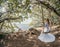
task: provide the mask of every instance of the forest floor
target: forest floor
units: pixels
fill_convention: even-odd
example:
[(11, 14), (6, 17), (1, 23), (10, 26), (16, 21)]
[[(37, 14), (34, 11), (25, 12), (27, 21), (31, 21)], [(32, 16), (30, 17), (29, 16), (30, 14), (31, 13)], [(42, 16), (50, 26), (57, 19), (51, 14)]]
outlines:
[(40, 36), (41, 30), (44, 30), (42, 29), (43, 27), (35, 29), (29, 29), (31, 30), (26, 33), (27, 32), (20, 32), (22, 31), (13, 33), (5, 34), (5, 38), (4, 39), (0, 39), (0, 47), (60, 47), (60, 26), (52, 26), (51, 32), (50, 33), (54, 34), (56, 38), (57, 39), (53, 42), (48, 43), (42, 42), (38, 39), (39, 34)]

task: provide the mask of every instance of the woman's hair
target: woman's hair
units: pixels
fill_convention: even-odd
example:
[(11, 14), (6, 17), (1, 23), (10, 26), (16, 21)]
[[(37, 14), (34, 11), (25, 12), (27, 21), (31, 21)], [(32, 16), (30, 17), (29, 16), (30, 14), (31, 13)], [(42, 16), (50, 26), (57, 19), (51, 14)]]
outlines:
[(50, 24), (50, 22), (48, 18), (46, 19), (45, 19), (48, 24)]

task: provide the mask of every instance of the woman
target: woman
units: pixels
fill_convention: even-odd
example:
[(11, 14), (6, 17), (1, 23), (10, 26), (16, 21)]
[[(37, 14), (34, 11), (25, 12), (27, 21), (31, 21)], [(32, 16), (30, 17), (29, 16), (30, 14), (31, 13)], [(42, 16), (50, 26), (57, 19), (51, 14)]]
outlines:
[(43, 42), (51, 42), (55, 41), (55, 36), (53, 34), (49, 33), (50, 31), (50, 24), (49, 19), (46, 19), (44, 22), (44, 28), (43, 33), (40, 34), (40, 36), (38, 36), (38, 39), (42, 41)]
[(44, 22), (44, 32), (47, 33), (50, 31), (50, 23), (49, 19), (46, 19)]

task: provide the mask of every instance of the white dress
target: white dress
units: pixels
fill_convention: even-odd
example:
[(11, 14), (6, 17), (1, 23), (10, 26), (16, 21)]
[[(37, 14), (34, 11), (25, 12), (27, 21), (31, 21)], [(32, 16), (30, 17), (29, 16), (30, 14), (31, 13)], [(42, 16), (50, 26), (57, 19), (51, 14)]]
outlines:
[(51, 31), (50, 30), (50, 28), (48, 24), (48, 23), (45, 23), (44, 30), (42, 31), (47, 32)]
[[(38, 39), (42, 41), (43, 42), (54, 42), (55, 40), (55, 36), (53, 34), (49, 33), (41, 33), (38, 37)], [(49, 25), (47, 29), (47, 27), (44, 28), (44, 32), (49, 32), (50, 30)]]
[(19, 28), (24, 31), (29, 30), (27, 29), (32, 28), (27, 24), (22, 24), (18, 25), (21, 26)]
[(26, 19), (20, 23), (18, 22), (14, 23), (18, 28), (24, 31), (29, 30), (29, 28), (32, 28), (34, 26), (30, 26), (30, 23), (33, 21), (31, 20), (33, 19), (30, 18)]

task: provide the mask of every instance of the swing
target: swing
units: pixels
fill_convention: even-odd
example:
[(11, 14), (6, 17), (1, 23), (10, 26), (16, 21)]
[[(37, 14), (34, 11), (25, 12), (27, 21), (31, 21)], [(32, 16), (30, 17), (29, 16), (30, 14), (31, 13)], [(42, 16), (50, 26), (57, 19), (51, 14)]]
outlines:
[[(55, 41), (55, 36), (53, 34), (49, 33), (50, 30), (51, 30), (50, 27), (48, 25), (47, 26), (45, 25), (46, 27), (44, 27), (43, 32), (38, 36), (38, 38), (40, 41), (48, 43), (47, 42), (54, 42)], [(44, 19), (43, 19), (43, 24), (44, 24)], [(43, 16), (43, 14), (42, 15)], [(43, 13), (43, 12), (42, 13)], [(44, 25), (43, 26), (44, 26)], [(48, 28), (47, 28), (48, 27)], [(47, 33), (46, 32), (47, 32)]]

